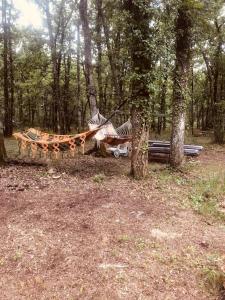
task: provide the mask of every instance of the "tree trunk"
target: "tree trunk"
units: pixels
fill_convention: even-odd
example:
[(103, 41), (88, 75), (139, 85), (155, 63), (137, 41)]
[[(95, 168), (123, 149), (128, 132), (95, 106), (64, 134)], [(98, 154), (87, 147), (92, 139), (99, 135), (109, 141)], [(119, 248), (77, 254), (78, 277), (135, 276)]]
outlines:
[(222, 41), (221, 32), (220, 33), (221, 29), (222, 28), (217, 25), (218, 39), (218, 43), (215, 54), (214, 63), (214, 71), (213, 92), (214, 113), (214, 139), (216, 143), (221, 144), (224, 142), (224, 112), (223, 102), (221, 96), (219, 93), (220, 80), (219, 82), (221, 70), (221, 66), (220, 66), (222, 62), (221, 60), (222, 46), (223, 45)]
[(144, 122), (143, 124), (142, 117), (143, 112), (140, 110), (139, 112), (134, 105), (131, 111), (132, 134), (132, 144), (131, 165), (131, 174), (133, 177), (138, 179), (146, 177), (148, 173), (148, 148), (149, 132), (148, 128)]
[(80, 132), (81, 128), (81, 117), (82, 113), (81, 104), (81, 80), (80, 63), (80, 25), (78, 22), (77, 27), (77, 116), (78, 132)]
[(131, 111), (132, 133), (132, 144), (131, 167), (131, 173), (134, 178), (144, 178), (148, 173), (148, 120), (147, 113), (149, 109), (149, 91), (148, 87), (151, 68), (151, 54), (149, 50), (148, 43), (142, 41), (147, 41), (150, 37), (150, 31), (149, 26), (150, 20), (150, 16), (146, 7), (146, 1), (125, 0), (124, 2), (125, 8), (128, 13), (128, 27), (129, 33), (132, 64), (132, 72), (133, 78), (131, 84), (131, 93), (132, 107)]
[(65, 1), (60, 1), (60, 7), (58, 15), (56, 17), (56, 27), (52, 20), (54, 16), (51, 15), (49, 5), (49, 1), (44, 2), (44, 8), (46, 16), (49, 38), (49, 46), (51, 51), (52, 73), (52, 93), (53, 97), (52, 106), (52, 128), (54, 131), (58, 131), (62, 134), (65, 134), (65, 124), (63, 114), (64, 110), (63, 103), (61, 87), (60, 83), (61, 75), (61, 70), (63, 54), (63, 50), (65, 38), (65, 32), (70, 18), (69, 16), (67, 20), (64, 15), (65, 5)]
[(190, 10), (185, 0), (183, 0), (178, 10), (178, 15), (176, 23), (176, 60), (174, 76), (173, 97), (172, 127), (171, 144), (171, 166), (176, 168), (182, 165), (184, 157), (184, 144), (185, 122), (185, 104), (185, 99), (188, 92), (188, 80), (191, 58), (191, 30), (192, 26)]
[(164, 70), (165, 74), (163, 80), (161, 92), (160, 103), (160, 116), (158, 118), (158, 134), (160, 135), (162, 131), (162, 128), (163, 130), (165, 126), (166, 128), (166, 115), (165, 117), (166, 111), (166, 99), (167, 87), (168, 75), (168, 71), (166, 70)]
[(97, 64), (97, 71), (98, 89), (99, 103), (99, 107), (100, 109), (103, 105), (103, 88), (102, 69), (102, 35), (101, 37), (102, 29), (102, 23), (101, 19), (102, 7), (102, 0), (96, 0), (97, 17), (96, 22), (96, 42), (97, 48), (98, 54), (97, 52), (98, 57)]
[(104, 32), (107, 49), (107, 53), (111, 70), (112, 82), (112, 86), (114, 89), (115, 99), (118, 104), (119, 104), (123, 101), (122, 96), (120, 92), (120, 90), (117, 73), (116, 70), (116, 66), (112, 48), (110, 44), (110, 34), (108, 25), (105, 19), (105, 17), (103, 12), (101, 9), (101, 15)]
[(2, 121), (1, 120), (0, 118), (0, 164), (2, 164), (5, 160), (7, 158), (6, 151), (4, 143), (3, 125)]
[[(12, 35), (11, 24), (9, 24), (9, 72), (10, 90), (10, 102), (9, 113), (10, 117), (9, 128), (9, 135), (11, 136), (13, 132), (13, 125), (14, 107), (14, 73), (13, 56), (13, 52), (12, 39)], [(10, 18), (9, 16), (10, 23), (12, 18), (11, 13), (11, 8), (10, 6), (9, 12)]]
[(2, 13), (3, 35), (3, 74), (4, 96), (4, 132), (5, 136), (11, 136), (13, 132), (13, 112), (14, 92), (13, 64), (12, 53), (12, 49), (11, 24), (10, 26), (11, 18), (11, 9), (8, 5), (7, 0), (2, 0)]
[(63, 115), (63, 121), (64, 127), (66, 132), (70, 132), (71, 120), (68, 116), (69, 116), (69, 109), (68, 111), (69, 106), (70, 98), (71, 100), (70, 93), (70, 84), (71, 66), (71, 56), (69, 53), (67, 57), (66, 56), (64, 53), (64, 82), (63, 101), (63, 112), (62, 117)]
[(95, 115), (97, 112), (96, 90), (95, 88), (93, 74), (92, 58), (91, 47), (91, 34), (89, 26), (87, 8), (87, 0), (80, 0), (79, 7), (80, 17), (82, 25), (84, 41), (84, 49), (85, 63), (84, 61), (85, 69), (86, 80), (87, 90), (87, 96), (90, 106), (91, 116)]

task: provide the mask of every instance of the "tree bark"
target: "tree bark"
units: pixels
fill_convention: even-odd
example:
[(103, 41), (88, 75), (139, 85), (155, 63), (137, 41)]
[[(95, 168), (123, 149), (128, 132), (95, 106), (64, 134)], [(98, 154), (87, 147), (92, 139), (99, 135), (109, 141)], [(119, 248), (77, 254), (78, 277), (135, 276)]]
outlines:
[(1, 118), (0, 121), (0, 164), (4, 163), (5, 159), (7, 158), (6, 151), (4, 143), (3, 125)]
[(161, 92), (160, 99), (160, 116), (158, 118), (158, 134), (160, 135), (162, 131), (162, 129), (165, 129), (166, 125), (166, 99), (167, 87), (168, 75), (167, 70), (164, 70), (165, 74), (163, 80)]
[(77, 26), (77, 116), (78, 132), (80, 132), (81, 128), (81, 116), (82, 112), (81, 107), (81, 80), (80, 63), (80, 23), (78, 23)]
[(87, 0), (80, 0), (79, 7), (80, 17), (82, 25), (84, 41), (84, 51), (85, 61), (84, 63), (85, 67), (87, 91), (87, 96), (90, 106), (91, 116), (95, 115), (97, 112), (97, 108), (96, 91), (94, 83), (93, 70), (92, 62), (91, 43), (91, 34), (89, 26), (87, 8)]
[(102, 35), (101, 37), (102, 29), (102, 21), (101, 17), (102, 11), (102, 0), (96, 0), (97, 19), (96, 20), (96, 42), (98, 54), (97, 53), (98, 58), (97, 65), (97, 71), (98, 89), (99, 107), (100, 108), (102, 108), (103, 104), (103, 88), (102, 69)]
[(131, 111), (132, 133), (132, 144), (131, 167), (131, 174), (133, 177), (138, 179), (146, 177), (148, 173), (148, 121), (147, 112), (149, 109), (149, 91), (148, 87), (149, 83), (149, 76), (151, 69), (151, 54), (146, 41), (150, 38), (150, 31), (149, 27), (150, 17), (146, 1), (124, 0), (124, 6), (129, 15), (127, 20), (130, 40), (130, 46), (132, 65), (132, 72), (131, 93), (132, 107)]
[(4, 136), (11, 136), (13, 132), (13, 115), (14, 95), (14, 85), (13, 68), (12, 45), (11, 26), (10, 21), (11, 23), (11, 8), (6, 0), (2, 0), (2, 13), (3, 35), (3, 74), (4, 96)]
[(109, 27), (107, 23), (102, 9), (101, 10), (101, 15), (102, 23), (104, 31), (106, 45), (107, 49), (107, 53), (111, 70), (112, 82), (112, 86), (114, 89), (114, 93), (116, 102), (119, 104), (123, 101), (122, 96), (122, 94), (120, 90), (119, 82), (117, 74), (116, 66), (112, 48), (110, 44), (110, 36)]
[(216, 21), (216, 25), (218, 37), (218, 43), (215, 54), (214, 63), (214, 73), (213, 90), (213, 94), (214, 114), (214, 118), (213, 122), (214, 126), (214, 141), (219, 144), (223, 144), (224, 142), (224, 128), (225, 130), (224, 121), (225, 116), (224, 113), (224, 108), (222, 99), (220, 93), (219, 95), (220, 85), (221, 83), (219, 79), (222, 72), (221, 71), (221, 66), (220, 66), (222, 62), (221, 58), (222, 48), (223, 43), (221, 34), (221, 26), (219, 26)]
[(134, 105), (131, 111), (132, 134), (132, 143), (131, 166), (131, 174), (134, 178), (138, 179), (147, 177), (148, 171), (148, 147), (149, 133), (149, 129), (145, 122), (143, 124), (143, 120), (142, 118), (143, 114), (142, 110), (137, 110), (135, 106)]
[(172, 114), (172, 123), (171, 146), (171, 157), (170, 162), (171, 166), (175, 168), (180, 167), (184, 159), (184, 143), (185, 123), (186, 97), (188, 93), (188, 80), (191, 58), (191, 34), (192, 24), (190, 10), (186, 0), (183, 0), (178, 10), (178, 15), (176, 23), (176, 59), (174, 75), (173, 95)]

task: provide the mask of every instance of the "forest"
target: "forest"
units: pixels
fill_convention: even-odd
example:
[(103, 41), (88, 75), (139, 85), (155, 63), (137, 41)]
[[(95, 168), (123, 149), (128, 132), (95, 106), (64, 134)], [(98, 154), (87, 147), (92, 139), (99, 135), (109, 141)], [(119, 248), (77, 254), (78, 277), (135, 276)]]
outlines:
[[(4, 299), (198, 299), (225, 299), (225, 146), (225, 0), (20, 0), (1, 0), (0, 51), (0, 167), (0, 232), (2, 236), (0, 243), (0, 289)], [(31, 9), (26, 13), (34, 18), (38, 12), (41, 17), (42, 26), (21, 25), (19, 3), (25, 3)]]

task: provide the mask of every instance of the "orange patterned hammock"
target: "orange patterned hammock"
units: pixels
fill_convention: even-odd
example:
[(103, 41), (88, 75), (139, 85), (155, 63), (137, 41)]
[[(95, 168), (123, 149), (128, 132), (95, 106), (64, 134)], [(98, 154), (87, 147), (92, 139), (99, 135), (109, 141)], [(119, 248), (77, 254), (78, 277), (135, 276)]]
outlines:
[(97, 133), (100, 128), (98, 128), (81, 133), (74, 135), (60, 135), (50, 134), (31, 128), (24, 132), (13, 133), (13, 136), (17, 139), (20, 153), (24, 154), (28, 153), (28, 156), (31, 152), (33, 159), (37, 154), (39, 150), (40, 156), (42, 153), (46, 159), (48, 155), (51, 152), (57, 160), (60, 152), (70, 152), (73, 157), (75, 156), (76, 147), (79, 146), (82, 148), (82, 152), (84, 155), (84, 148), (85, 142), (91, 138)]

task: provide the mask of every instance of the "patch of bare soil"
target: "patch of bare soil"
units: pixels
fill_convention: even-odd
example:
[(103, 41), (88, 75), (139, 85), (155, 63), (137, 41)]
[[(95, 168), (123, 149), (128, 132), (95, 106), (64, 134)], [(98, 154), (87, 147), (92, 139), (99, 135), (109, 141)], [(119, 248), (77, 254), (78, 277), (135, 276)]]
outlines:
[[(0, 235), (0, 298), (5, 300), (24, 299), (142, 299), (170, 300), (175, 299), (219, 299), (217, 292), (211, 293), (205, 288), (201, 276), (201, 271), (213, 257), (224, 257), (225, 225), (219, 222), (208, 222), (189, 207), (184, 207), (182, 201), (185, 194), (179, 185), (164, 186), (153, 171), (147, 181), (134, 181), (127, 175), (129, 170), (129, 159), (97, 158), (89, 156), (81, 156), (74, 160), (70, 159), (53, 166), (52, 170), (44, 166), (8, 165), (0, 169)], [(199, 165), (208, 163), (206, 157), (216, 156), (211, 149), (200, 157)], [(225, 157), (222, 153), (221, 159)]]

